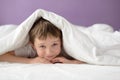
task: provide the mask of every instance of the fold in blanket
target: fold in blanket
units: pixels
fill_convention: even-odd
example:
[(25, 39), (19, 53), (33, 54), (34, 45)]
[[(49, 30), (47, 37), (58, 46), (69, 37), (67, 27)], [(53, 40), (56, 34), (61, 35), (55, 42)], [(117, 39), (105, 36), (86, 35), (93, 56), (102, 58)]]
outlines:
[(28, 33), (33, 24), (37, 18), (42, 17), (48, 20), (55, 25), (60, 29), (61, 29), (63, 36), (63, 45), (67, 53), (71, 56), (79, 60), (84, 61), (91, 64), (106, 65), (120, 65), (120, 32), (116, 31), (113, 31), (112, 27), (106, 24), (95, 24), (91, 26), (87, 27), (85, 27), (74, 25), (72, 24), (62, 17), (52, 12), (47, 11), (40, 9), (38, 9), (30, 16), (18, 26), (14, 25), (10, 25), (2, 26), (0, 28), (0, 53), (1, 55), (5, 53), (6, 52), (14, 50), (20, 47), (22, 47), (28, 43), (29, 39)]

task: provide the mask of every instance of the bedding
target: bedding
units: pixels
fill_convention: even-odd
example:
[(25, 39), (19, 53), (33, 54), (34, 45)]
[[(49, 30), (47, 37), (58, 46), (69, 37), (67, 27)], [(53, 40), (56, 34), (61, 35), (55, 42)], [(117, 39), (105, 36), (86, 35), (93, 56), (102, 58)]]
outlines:
[(11, 63), (1, 62), (0, 65), (0, 80), (120, 80), (120, 67), (118, 66), (102, 66), (86, 64), (25, 64)]
[(69, 22), (64, 18), (63, 17), (56, 14), (55, 13), (40, 9), (39, 9), (35, 11), (35, 12), (19, 25), (9, 25), (1, 26), (0, 29), (0, 55), (4, 54), (6, 52), (14, 50), (18, 48), (22, 47), (28, 43), (29, 39), (28, 33), (33, 24), (37, 18), (42, 17), (48, 20), (55, 25), (60, 29), (61, 29), (63, 36), (63, 45), (65, 49), (66, 52), (71, 56), (79, 60), (86, 62), (90, 64), (105, 65), (120, 65), (120, 32), (118, 31), (114, 31), (112, 27), (106, 24), (95, 24), (86, 28), (86, 27), (75, 25), (74, 25)]

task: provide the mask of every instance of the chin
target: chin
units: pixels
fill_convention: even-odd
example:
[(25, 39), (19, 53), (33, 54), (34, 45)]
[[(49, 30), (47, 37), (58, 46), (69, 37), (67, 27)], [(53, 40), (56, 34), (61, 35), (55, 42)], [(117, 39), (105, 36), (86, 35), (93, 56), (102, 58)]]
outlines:
[(44, 58), (50, 61), (53, 59), (49, 58), (51, 59), (48, 58)]

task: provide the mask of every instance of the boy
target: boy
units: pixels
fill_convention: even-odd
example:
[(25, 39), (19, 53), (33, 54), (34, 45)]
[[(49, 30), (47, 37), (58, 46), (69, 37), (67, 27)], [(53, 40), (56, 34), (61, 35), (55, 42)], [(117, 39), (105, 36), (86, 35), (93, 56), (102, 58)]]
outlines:
[(76, 60), (75, 60), (71, 57), (69, 56), (63, 51), (62, 46), (62, 32), (56, 27), (48, 21), (42, 18), (38, 18), (40, 19), (37, 19), (35, 23), (33, 25), (30, 31), (29, 32), (29, 37), (30, 41), (25, 47), (18, 49), (14, 51), (9, 52), (2, 55), (0, 55), (0, 61), (16, 62), (21, 63), (54, 63), (58, 62), (63, 63), (84, 63), (84, 62)]

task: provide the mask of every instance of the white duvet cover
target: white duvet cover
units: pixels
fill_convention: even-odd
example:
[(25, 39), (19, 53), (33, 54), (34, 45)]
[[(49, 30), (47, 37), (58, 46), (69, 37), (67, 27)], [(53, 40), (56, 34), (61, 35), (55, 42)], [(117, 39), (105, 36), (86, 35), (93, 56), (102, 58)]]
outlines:
[(120, 80), (120, 67), (118, 66), (100, 66), (96, 65), (82, 64), (24, 64), (8, 63), (0, 63), (0, 80)]
[(63, 36), (63, 44), (66, 51), (69, 55), (79, 60), (84, 61), (91, 64), (106, 65), (120, 65), (120, 32), (116, 31), (113, 31), (112, 27), (108, 26), (110, 25), (102, 24), (95, 24), (87, 28), (80, 26), (74, 25), (68, 22), (67, 20), (60, 16), (54, 13), (40, 9), (38, 9), (30, 16), (18, 26), (12, 25), (1, 26), (0, 29), (0, 54), (3, 54), (8, 51), (14, 50), (17, 48), (24, 46), (28, 42), (29, 38), (28, 33), (31, 27), (37, 18), (42, 17), (48, 20), (55, 25), (60, 29), (61, 29)]

